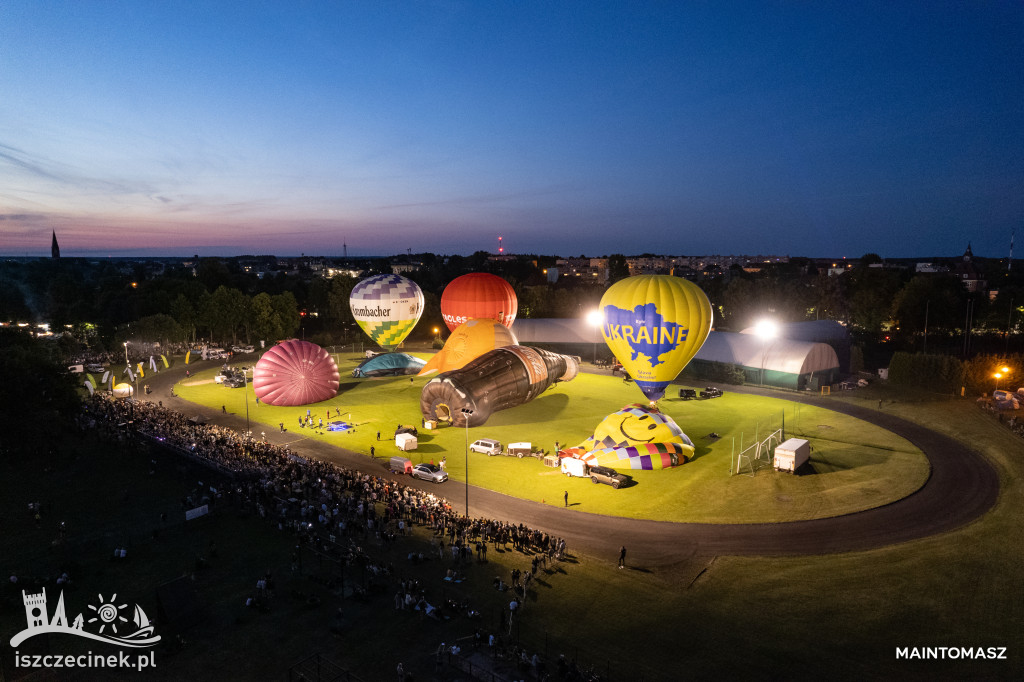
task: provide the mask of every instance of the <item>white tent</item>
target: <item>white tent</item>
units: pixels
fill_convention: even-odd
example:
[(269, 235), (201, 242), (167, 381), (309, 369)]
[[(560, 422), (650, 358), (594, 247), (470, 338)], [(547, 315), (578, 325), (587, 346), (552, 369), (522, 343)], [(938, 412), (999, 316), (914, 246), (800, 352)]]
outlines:
[(584, 319), (572, 318), (541, 318), (537, 319), (517, 318), (511, 328), (520, 344), (528, 345), (535, 343), (592, 343), (602, 342), (601, 329), (588, 323)]
[(802, 389), (805, 384), (817, 377), (819, 383), (831, 383), (839, 369), (839, 362), (835, 350), (827, 344), (780, 338), (768, 340), (749, 334), (712, 331), (694, 358), (694, 364), (705, 363), (720, 363), (738, 365), (744, 370), (748, 381)]

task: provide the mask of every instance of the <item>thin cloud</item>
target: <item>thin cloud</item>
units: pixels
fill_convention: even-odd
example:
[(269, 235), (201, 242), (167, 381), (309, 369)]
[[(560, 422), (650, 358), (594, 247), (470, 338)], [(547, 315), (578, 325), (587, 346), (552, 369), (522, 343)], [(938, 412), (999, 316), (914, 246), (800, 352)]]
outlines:
[(108, 180), (89, 176), (71, 169), (61, 169), (61, 165), (46, 159), (36, 158), (24, 150), (0, 143), (0, 164), (4, 162), (28, 176), (53, 182), (59, 185), (89, 191), (122, 195), (140, 193), (151, 194), (153, 189), (142, 183)]
[(396, 204), (378, 206), (377, 209), (382, 210), (405, 208), (416, 208), (436, 206), (450, 206), (490, 204), (519, 199), (564, 193), (572, 189), (561, 185), (547, 189), (527, 190), (512, 193), (461, 197), (437, 201)]

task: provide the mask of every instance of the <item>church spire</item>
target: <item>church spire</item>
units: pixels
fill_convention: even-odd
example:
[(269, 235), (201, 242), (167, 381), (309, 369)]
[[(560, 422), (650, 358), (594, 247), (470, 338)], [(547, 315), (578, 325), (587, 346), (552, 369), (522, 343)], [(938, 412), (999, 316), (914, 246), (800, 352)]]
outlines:
[(60, 258), (60, 252), (59, 247), (55, 233), (55, 229), (52, 235), (52, 239), (51, 252), (52, 258)]

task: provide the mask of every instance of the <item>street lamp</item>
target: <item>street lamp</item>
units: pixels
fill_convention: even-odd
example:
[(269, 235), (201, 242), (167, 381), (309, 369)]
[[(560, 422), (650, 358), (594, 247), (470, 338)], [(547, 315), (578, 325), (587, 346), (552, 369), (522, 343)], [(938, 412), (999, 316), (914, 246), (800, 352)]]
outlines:
[(468, 463), (469, 441), (469, 421), (471, 416), (475, 411), (471, 409), (463, 408), (461, 410), (464, 418), (466, 430), (465, 466), (465, 490), (466, 514), (467, 520), (469, 517), (469, 499), (468, 476)]
[(999, 380), (1004, 377), (1009, 377), (1010, 368), (1007, 366), (1000, 367), (998, 372), (994, 373), (993, 376), (996, 381), (995, 386), (995, 390), (998, 390)]
[(760, 371), (760, 384), (764, 386), (764, 377), (768, 343), (778, 335), (778, 326), (774, 321), (767, 319), (762, 319), (755, 324), (754, 331), (755, 335), (761, 339), (762, 343), (762, 359)]
[[(587, 313), (586, 318), (587, 323), (595, 329), (595, 334), (599, 337), (599, 331), (604, 323), (604, 315), (598, 308)], [(594, 346), (594, 357), (593, 361), (596, 366), (596, 356), (598, 343), (598, 339), (595, 339)]]
[(249, 405), (248, 400), (248, 386), (247, 382), (248, 368), (243, 368), (243, 384), (245, 401), (246, 411), (246, 439), (249, 440), (250, 436)]
[(128, 357), (128, 342), (126, 341), (123, 343), (125, 350), (126, 366), (130, 366), (130, 363)]

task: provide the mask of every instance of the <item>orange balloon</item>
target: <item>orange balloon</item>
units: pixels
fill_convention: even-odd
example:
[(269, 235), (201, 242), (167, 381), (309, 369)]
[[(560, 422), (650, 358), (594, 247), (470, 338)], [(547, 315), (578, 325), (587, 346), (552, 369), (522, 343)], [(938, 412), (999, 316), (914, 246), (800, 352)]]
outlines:
[(518, 311), (518, 300), (510, 284), (500, 277), (487, 273), (471, 273), (459, 277), (450, 282), (442, 293), (440, 305), (443, 319), (449, 330), (454, 331), (461, 324), (473, 319), (493, 319), (507, 327), (511, 327)]

